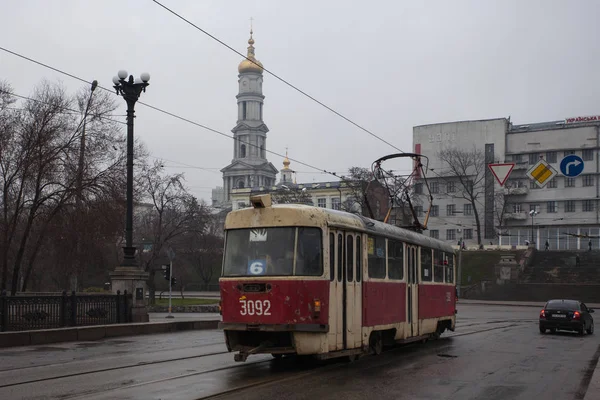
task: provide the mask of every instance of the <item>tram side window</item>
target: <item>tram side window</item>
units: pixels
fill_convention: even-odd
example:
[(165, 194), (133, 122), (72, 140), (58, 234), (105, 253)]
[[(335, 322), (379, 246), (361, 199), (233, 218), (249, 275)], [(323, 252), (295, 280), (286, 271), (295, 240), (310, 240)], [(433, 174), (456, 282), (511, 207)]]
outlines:
[(382, 278), (382, 279), (386, 277), (386, 253), (385, 238), (369, 236), (368, 239), (368, 274), (370, 278)]
[(347, 268), (347, 280), (348, 282), (352, 282), (354, 278), (353, 277), (353, 264), (354, 258), (353, 245), (354, 241), (352, 236), (347, 236), (347, 244), (346, 242), (347, 250), (347, 256), (346, 260)]
[(432, 268), (433, 270), (432, 255), (432, 249), (426, 248), (421, 248), (421, 281), (426, 282), (431, 282), (433, 279), (433, 273)]
[(357, 235), (356, 240), (356, 282), (360, 282), (361, 280), (362, 270), (362, 244), (361, 237)]
[(443, 252), (438, 250), (434, 250), (434, 281), (437, 282), (444, 282), (444, 254)]
[(388, 240), (388, 275), (389, 279), (401, 280), (403, 277), (403, 266), (404, 262), (403, 251), (403, 243), (398, 241)]
[(295, 275), (308, 276), (320, 276), (323, 274), (322, 255), (322, 238), (320, 229), (299, 227), (298, 232)]
[(329, 242), (330, 248), (329, 253), (330, 257), (329, 261), (330, 265), (330, 281), (334, 281), (335, 277), (335, 235), (334, 233), (330, 233), (329, 238)]
[(338, 233), (338, 260), (337, 264), (338, 271), (337, 278), (338, 282), (342, 282), (343, 266), (343, 235), (340, 233)]
[(446, 253), (445, 255), (447, 260), (447, 264), (445, 268), (445, 278), (446, 283), (454, 283), (454, 254), (452, 253)]

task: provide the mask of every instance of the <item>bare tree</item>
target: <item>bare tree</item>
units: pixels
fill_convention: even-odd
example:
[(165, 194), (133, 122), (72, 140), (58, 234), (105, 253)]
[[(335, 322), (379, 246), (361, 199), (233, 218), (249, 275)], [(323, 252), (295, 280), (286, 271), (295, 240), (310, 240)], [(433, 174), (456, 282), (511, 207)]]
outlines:
[(471, 205), (475, 218), (478, 244), (481, 244), (481, 224), (478, 210), (481, 200), (484, 196), (486, 167), (484, 153), (474, 147), (472, 150), (466, 150), (454, 148), (445, 149), (439, 152), (437, 156), (443, 163), (442, 172), (440, 175), (446, 183), (452, 182), (458, 185), (456, 192), (448, 192), (447, 196), (457, 199), (464, 199)]
[(183, 235), (192, 232), (203, 232), (208, 212), (206, 206), (198, 202), (196, 198), (190, 194), (184, 186), (182, 174), (168, 175), (163, 173), (163, 167), (162, 162), (156, 161), (153, 166), (146, 168), (141, 175), (145, 181), (144, 194), (148, 198), (150, 207), (147, 213), (142, 217), (139, 232), (146, 238), (152, 242), (152, 248), (143, 258), (144, 268), (149, 274), (149, 287), (150, 301), (154, 303), (155, 291), (155, 280), (156, 271), (154, 267), (155, 262), (166, 250), (167, 246), (174, 245), (177, 239)]
[(507, 198), (503, 190), (496, 193), (494, 197), (494, 213), (495, 221), (497, 225), (497, 231), (498, 235), (502, 235), (502, 229), (504, 225), (505, 221), (506, 214), (508, 213), (509, 205)]
[[(117, 124), (108, 117), (117, 108), (110, 97), (100, 94), (88, 103), (86, 119), (75, 108), (82, 103), (83, 92), (77, 97), (69, 96), (60, 85), (43, 82), (37, 86), (31, 99), (24, 102), (18, 107), (6, 107), (10, 99), (10, 88), (6, 85), (0, 87), (0, 186), (2, 193), (0, 223), (0, 262), (2, 266), (2, 288), (6, 288), (11, 271), (11, 290), (13, 294), (20, 288), (24, 291), (33, 275), (40, 252), (45, 255), (42, 263), (47, 266), (49, 253), (60, 258), (59, 274), (83, 271), (85, 262), (97, 260), (98, 257), (77, 257), (88, 252), (73, 252), (78, 247), (90, 248), (96, 226), (102, 226), (109, 229), (98, 232), (105, 244), (113, 245), (120, 233), (115, 231), (115, 226), (103, 225), (104, 217), (119, 214), (122, 196), (118, 189), (124, 181), (125, 147)], [(86, 134), (88, 145), (83, 152), (83, 125), (87, 119)], [(64, 248), (70, 252), (61, 254), (48, 249), (61, 249), (60, 243), (65, 243)], [(94, 213), (93, 208), (101, 204), (104, 209), (100, 214)], [(76, 193), (79, 206), (73, 207)], [(117, 212), (107, 214), (107, 208)], [(45, 272), (53, 270), (46, 267)]]

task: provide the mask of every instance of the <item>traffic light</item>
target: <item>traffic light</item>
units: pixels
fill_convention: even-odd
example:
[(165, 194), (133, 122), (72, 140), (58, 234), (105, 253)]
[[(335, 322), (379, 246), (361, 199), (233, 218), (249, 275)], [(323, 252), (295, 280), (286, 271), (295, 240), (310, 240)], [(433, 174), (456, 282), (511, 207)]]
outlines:
[(177, 282), (175, 277), (172, 277), (171, 280), (171, 286), (175, 286)]
[(169, 281), (170, 277), (170, 265), (163, 265), (163, 276), (165, 280)]

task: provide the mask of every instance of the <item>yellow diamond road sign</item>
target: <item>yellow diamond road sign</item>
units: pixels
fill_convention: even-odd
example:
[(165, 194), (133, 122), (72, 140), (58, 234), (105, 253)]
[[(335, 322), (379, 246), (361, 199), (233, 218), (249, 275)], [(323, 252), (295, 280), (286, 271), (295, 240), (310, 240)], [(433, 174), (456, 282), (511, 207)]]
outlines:
[(534, 166), (527, 171), (527, 175), (540, 187), (544, 187), (552, 178), (558, 174), (558, 173), (552, 166), (542, 159), (539, 160)]

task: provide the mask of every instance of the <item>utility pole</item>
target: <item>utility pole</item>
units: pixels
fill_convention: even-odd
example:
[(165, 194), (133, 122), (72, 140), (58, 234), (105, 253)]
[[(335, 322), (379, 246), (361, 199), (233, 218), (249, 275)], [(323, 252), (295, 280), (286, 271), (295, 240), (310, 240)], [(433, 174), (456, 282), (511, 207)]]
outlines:
[(169, 301), (168, 314), (166, 318), (173, 318), (175, 317), (171, 314), (172, 312), (172, 296), (173, 274), (173, 260), (175, 256), (175, 253), (171, 247), (169, 246), (167, 250), (167, 254), (169, 258), (170, 262), (169, 267), (169, 274), (168, 278), (169, 282)]
[(172, 261), (170, 261), (169, 276), (169, 301), (168, 314), (166, 318), (173, 318), (175, 317), (171, 314), (172, 310), (172, 271), (173, 273)]

